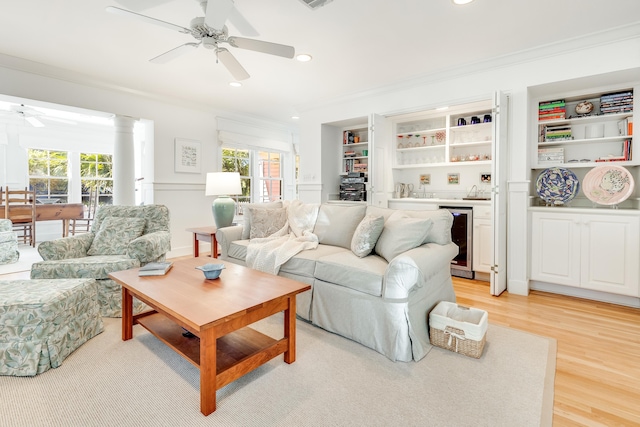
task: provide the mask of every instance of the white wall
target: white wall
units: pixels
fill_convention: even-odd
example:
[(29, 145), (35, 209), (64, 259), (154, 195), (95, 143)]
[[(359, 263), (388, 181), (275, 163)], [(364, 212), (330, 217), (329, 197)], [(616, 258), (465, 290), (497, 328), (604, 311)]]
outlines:
[[(82, 84), (47, 76), (52, 74), (43, 71), (38, 74), (26, 72), (18, 69), (32, 69), (33, 63), (0, 57), (0, 94), (65, 105), (145, 119), (153, 121), (153, 148), (145, 147), (145, 152), (153, 156), (153, 168), (148, 167), (143, 185), (144, 191), (153, 193), (154, 203), (168, 205), (171, 215), (172, 250), (170, 256), (191, 254), (192, 236), (185, 228), (213, 225), (211, 206), (214, 197), (204, 197), (205, 174), (219, 169), (216, 116), (223, 116), (251, 126), (293, 133), (297, 131), (281, 124), (244, 116), (240, 114), (214, 110), (198, 105), (189, 105), (179, 100), (160, 100), (91, 82), (85, 78)], [(174, 138), (181, 138), (200, 141), (202, 145), (202, 171), (198, 174), (174, 172)], [(6, 174), (11, 159), (7, 159), (0, 165)]]
[[(529, 179), (529, 163), (527, 146), (529, 109), (528, 105), (528, 89), (533, 86), (603, 74), (602, 78), (592, 78), (593, 82), (631, 78), (640, 79), (640, 24), (620, 29), (558, 44), (428, 76), (412, 81), (319, 105), (310, 105), (302, 109), (300, 128), (302, 181), (300, 186), (308, 201), (321, 201), (325, 175), (333, 173), (334, 167), (325, 165), (316, 160), (322, 158), (320, 128), (322, 124), (335, 122), (354, 117), (367, 117), (373, 113), (386, 115), (437, 108), (444, 105), (453, 105), (483, 99), (491, 99), (496, 91), (505, 91), (511, 94), (510, 151), (508, 172), (509, 188), (514, 191), (508, 210), (508, 280), (510, 293), (528, 294), (527, 196), (520, 191)], [(392, 142), (375, 140), (376, 147)]]

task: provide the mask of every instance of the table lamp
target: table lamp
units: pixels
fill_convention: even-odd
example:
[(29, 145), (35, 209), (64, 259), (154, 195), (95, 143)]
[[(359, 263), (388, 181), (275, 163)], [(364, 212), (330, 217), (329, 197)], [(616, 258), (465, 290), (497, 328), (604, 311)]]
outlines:
[(237, 195), (241, 194), (241, 184), (239, 172), (214, 172), (212, 173), (207, 173), (206, 186), (206, 196), (214, 195), (218, 197), (212, 202), (212, 211), (215, 223), (217, 228), (229, 227), (232, 224), (235, 212), (235, 201), (228, 196), (233, 195)]

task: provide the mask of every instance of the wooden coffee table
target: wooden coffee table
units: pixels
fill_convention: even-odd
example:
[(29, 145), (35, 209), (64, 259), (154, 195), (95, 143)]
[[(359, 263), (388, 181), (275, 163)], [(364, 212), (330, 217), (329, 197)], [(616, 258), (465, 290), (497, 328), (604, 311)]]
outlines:
[[(193, 258), (174, 262), (173, 268), (164, 276), (152, 276), (138, 277), (138, 268), (108, 274), (111, 278), (122, 286), (122, 340), (130, 340), (133, 336), (133, 324), (140, 324), (163, 342), (200, 369), (200, 405), (202, 414), (207, 415), (216, 410), (216, 391), (280, 354), (284, 354), (284, 361), (289, 364), (295, 362), (296, 294), (310, 289), (309, 285), (289, 279), (261, 272), (228, 262), (221, 261), (226, 267), (218, 279), (206, 280), (202, 272), (194, 267), (206, 264), (206, 259)], [(284, 310), (284, 338), (275, 339), (247, 327), (250, 324)], [(133, 296), (151, 306), (153, 310), (133, 316)], [(183, 327), (199, 338), (183, 337)]]

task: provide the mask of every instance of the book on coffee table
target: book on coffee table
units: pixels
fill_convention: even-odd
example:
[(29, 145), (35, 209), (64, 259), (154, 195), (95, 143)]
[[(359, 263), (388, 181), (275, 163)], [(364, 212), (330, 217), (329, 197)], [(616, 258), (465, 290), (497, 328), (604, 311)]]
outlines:
[(140, 268), (139, 272), (139, 276), (148, 276), (165, 275), (171, 268), (173, 266), (173, 262), (151, 262)]

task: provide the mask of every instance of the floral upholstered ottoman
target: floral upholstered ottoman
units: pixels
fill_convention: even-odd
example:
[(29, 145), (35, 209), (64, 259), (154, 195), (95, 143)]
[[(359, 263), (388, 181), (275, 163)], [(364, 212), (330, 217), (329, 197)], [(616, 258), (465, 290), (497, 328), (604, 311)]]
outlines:
[(0, 375), (32, 376), (60, 366), (66, 357), (87, 341), (104, 330), (97, 299), (97, 286), (94, 279), (72, 279), (46, 280), (0, 280)]
[(13, 231), (11, 219), (0, 219), (0, 264), (6, 264), (18, 262), (19, 256), (17, 234)]

